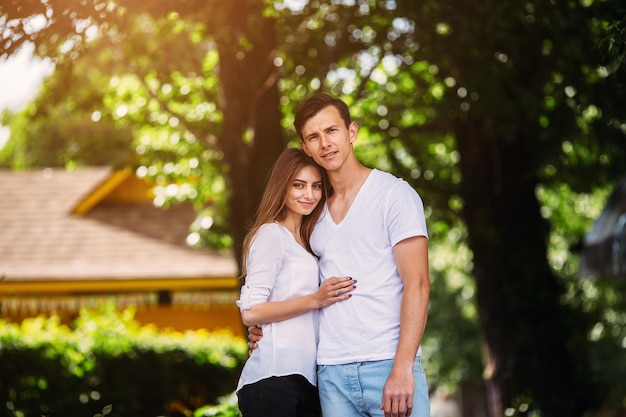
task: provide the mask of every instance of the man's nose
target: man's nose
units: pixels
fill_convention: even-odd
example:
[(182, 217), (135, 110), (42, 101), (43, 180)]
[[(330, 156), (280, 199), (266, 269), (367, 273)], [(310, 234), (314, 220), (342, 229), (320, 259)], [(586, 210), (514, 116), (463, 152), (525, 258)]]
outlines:
[(320, 137), (321, 144), (324, 148), (328, 146), (330, 143), (330, 141), (328, 135), (324, 134), (323, 133)]

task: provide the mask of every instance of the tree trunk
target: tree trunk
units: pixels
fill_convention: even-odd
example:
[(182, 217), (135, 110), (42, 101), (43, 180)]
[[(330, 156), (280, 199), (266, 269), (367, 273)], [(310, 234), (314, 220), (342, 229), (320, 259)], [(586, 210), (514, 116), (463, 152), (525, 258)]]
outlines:
[[(462, 174), (461, 194), (464, 201), (463, 218), (468, 228), (470, 248), (473, 252), (473, 273), (476, 281), (479, 324), (483, 346), (483, 353), (489, 413), (491, 417), (501, 417), (506, 408), (526, 403), (541, 410), (544, 417), (582, 415), (586, 406), (580, 375), (572, 350), (568, 347), (575, 333), (571, 314), (559, 303), (564, 290), (549, 267), (547, 259), (548, 223), (540, 216), (540, 207), (535, 191), (537, 185), (528, 137), (498, 139), (495, 134), (488, 138), (489, 124), (481, 120), (468, 119), (456, 129), (459, 151), (462, 156), (460, 167)], [(518, 410), (519, 415), (525, 415), (523, 408)]]
[[(223, 131), (219, 139), (225, 162), (229, 197), (228, 203), (231, 233), (236, 259), (240, 265), (242, 257), (242, 242), (262, 196), (267, 176), (277, 157), (286, 145), (281, 124), (282, 115), (280, 109), (277, 69), (273, 63), (277, 48), (275, 21), (268, 18), (262, 18), (263, 4), (257, 1), (235, 0), (221, 3), (220, 7), (224, 9), (231, 26), (216, 38), (219, 55), (220, 85), (220, 108), (223, 114)], [(254, 45), (250, 48), (245, 47), (247, 41)]]

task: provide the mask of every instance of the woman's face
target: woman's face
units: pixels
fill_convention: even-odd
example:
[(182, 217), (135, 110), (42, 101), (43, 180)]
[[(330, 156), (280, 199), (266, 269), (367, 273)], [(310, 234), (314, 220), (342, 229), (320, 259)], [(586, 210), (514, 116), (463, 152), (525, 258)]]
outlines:
[(318, 204), (322, 197), (322, 178), (318, 170), (311, 166), (306, 166), (298, 171), (288, 192), (285, 200), (285, 204), (287, 211), (293, 214), (304, 215), (310, 214)]

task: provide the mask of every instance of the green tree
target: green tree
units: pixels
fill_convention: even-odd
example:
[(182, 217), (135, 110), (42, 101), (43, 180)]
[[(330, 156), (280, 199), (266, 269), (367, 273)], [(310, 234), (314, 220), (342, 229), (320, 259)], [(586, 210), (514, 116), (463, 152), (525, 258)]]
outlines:
[[(460, 273), (470, 272), (475, 279), (477, 319), (483, 348), (484, 372), (492, 417), (502, 415), (503, 409), (523, 402), (547, 416), (578, 416), (597, 406), (602, 394), (590, 376), (587, 334), (593, 322), (574, 303), (565, 303), (566, 283), (547, 259), (553, 219), (540, 194), (555, 195), (566, 182), (578, 193), (612, 183), (625, 172), (623, 87), (623, 11), (618, 1), (509, 2), (420, 1), (317, 1), (294, 3), (302, 8), (258, 0), (149, 2), (47, 2), (24, 0), (2, 4), (0, 24), (5, 55), (12, 54), (25, 41), (35, 42), (38, 53), (74, 64), (94, 48), (106, 64), (99, 67), (110, 82), (103, 86), (101, 102), (85, 112), (101, 111), (104, 120), (134, 131), (138, 161), (149, 173), (181, 179), (197, 176), (196, 200), (215, 200), (214, 217), (228, 213), (229, 232), (237, 250), (263, 187), (264, 174), (294, 133), (290, 124), (294, 103), (319, 88), (345, 97), (362, 125), (358, 153), (370, 164), (389, 169), (411, 181), (427, 202), (432, 233), (452, 235), (451, 244), (467, 242), (472, 256)], [(452, 295), (445, 306), (459, 306), (473, 297)], [(469, 327), (472, 311), (455, 316)], [(228, 195), (227, 209), (219, 211), (221, 193)], [(50, 88), (50, 94), (60, 97), (68, 91)]]
[[(602, 28), (602, 4), (505, 2), (468, 5), (453, 1), (427, 2), (419, 8), (406, 4), (400, 10), (414, 26), (414, 40), (397, 59), (403, 70), (393, 77), (393, 98), (383, 100), (379, 86), (367, 92), (372, 111), (382, 106), (390, 127), (378, 126), (373, 129), (389, 147), (390, 156), (405, 177), (417, 176), (416, 187), (435, 185), (439, 196), (431, 199), (449, 204), (467, 227), (467, 240), (473, 254), (473, 270), (487, 390), (493, 415), (500, 415), (502, 410), (526, 397), (546, 415), (577, 415), (597, 405), (600, 393), (588, 376), (588, 347), (583, 337), (591, 322), (579, 311), (562, 303), (566, 287), (547, 262), (550, 225), (537, 194), (540, 186), (549, 187), (568, 182), (578, 191), (587, 191), (600, 182), (613, 181), (624, 174), (623, 107), (614, 91), (617, 81), (611, 74), (611, 64), (596, 43)], [(417, 109), (418, 120), (408, 118), (406, 108)], [(431, 181), (423, 182), (419, 173), (434, 175)], [(458, 161), (449, 162), (456, 152)]]
[[(264, 185), (265, 174), (286, 143), (281, 123), (281, 111), (277, 86), (278, 69), (273, 60), (278, 50), (274, 19), (263, 19), (264, 3), (238, 0), (225, 3), (216, 1), (163, 3), (124, 1), (115, 3), (99, 1), (78, 5), (71, 1), (51, 4), (38, 1), (12, 1), (2, 5), (4, 55), (13, 54), (26, 41), (35, 42), (37, 53), (56, 59), (68, 67), (66, 74), (74, 74), (71, 67), (83, 53), (95, 45), (108, 51), (96, 55), (109, 73), (132, 73), (134, 77), (147, 97), (128, 118), (127, 108), (111, 103), (115, 108), (111, 116), (122, 125), (133, 122), (132, 118), (146, 117), (154, 125), (184, 126), (189, 135), (184, 138), (192, 147), (196, 141), (209, 152), (191, 163), (198, 168), (205, 159), (216, 166), (210, 172), (226, 180), (228, 215), (232, 220), (228, 231), (234, 241), (234, 247), (238, 257), (247, 221), (252, 217)], [(162, 161), (176, 157), (159, 143), (154, 146), (144, 145)], [(134, 91), (121, 82), (119, 94), (131, 97)], [(49, 92), (59, 100), (68, 91), (58, 87)], [(190, 93), (182, 84), (194, 87), (194, 103), (186, 103)], [(199, 197), (213, 198), (212, 193), (200, 193)]]
[[(110, 117), (100, 118), (97, 109), (102, 102), (103, 93), (97, 90), (93, 72), (88, 70), (87, 59), (83, 59), (76, 65), (59, 65), (53, 77), (47, 80), (44, 87), (38, 97), (17, 115), (6, 113), (4, 117), (12, 127), (11, 139), (4, 148), (0, 150), (0, 166), (9, 166), (15, 169), (22, 169), (32, 167), (57, 167), (77, 165), (90, 166), (110, 165), (116, 167), (126, 166), (133, 158), (133, 135), (129, 127), (116, 124)], [(65, 94), (78, 86), (94, 86), (73, 94)], [(56, 98), (54, 93), (64, 96)]]

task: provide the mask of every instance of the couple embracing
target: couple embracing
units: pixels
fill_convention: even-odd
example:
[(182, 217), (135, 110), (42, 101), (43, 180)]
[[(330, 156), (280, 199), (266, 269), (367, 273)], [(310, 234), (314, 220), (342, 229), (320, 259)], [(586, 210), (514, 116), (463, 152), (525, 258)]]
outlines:
[(428, 258), (428, 238), (422, 200), (408, 183), (385, 172), (363, 166), (356, 157), (353, 148), (358, 129), (344, 101), (327, 94), (316, 94), (303, 102), (297, 111), (294, 124), (302, 149), (286, 149), (277, 160), (270, 176), (254, 223), (244, 242), (244, 283), (238, 304), (245, 325), (249, 326), (251, 354), (243, 369), (237, 389), (240, 409), (244, 417), (265, 416), (331, 417), (338, 416), (429, 416), (428, 386), (421, 362), (421, 340), (425, 330), (430, 289)]

